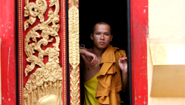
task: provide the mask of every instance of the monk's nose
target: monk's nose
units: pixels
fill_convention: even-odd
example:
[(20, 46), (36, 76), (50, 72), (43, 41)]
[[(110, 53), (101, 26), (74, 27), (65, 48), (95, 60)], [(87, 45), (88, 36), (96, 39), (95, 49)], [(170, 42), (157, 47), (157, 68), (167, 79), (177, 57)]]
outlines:
[(104, 39), (104, 35), (100, 35), (102, 36), (99, 38)]

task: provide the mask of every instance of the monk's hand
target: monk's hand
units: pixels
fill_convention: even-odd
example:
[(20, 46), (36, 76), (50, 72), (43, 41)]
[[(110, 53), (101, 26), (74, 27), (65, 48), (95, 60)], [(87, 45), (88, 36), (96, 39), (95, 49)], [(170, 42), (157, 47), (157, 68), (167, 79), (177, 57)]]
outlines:
[(123, 73), (127, 73), (127, 57), (121, 57), (119, 60), (119, 66)]
[(91, 65), (96, 66), (94, 65), (98, 65), (98, 60), (96, 55), (88, 51), (86, 51), (85, 56), (85, 57), (90, 64), (91, 62)]

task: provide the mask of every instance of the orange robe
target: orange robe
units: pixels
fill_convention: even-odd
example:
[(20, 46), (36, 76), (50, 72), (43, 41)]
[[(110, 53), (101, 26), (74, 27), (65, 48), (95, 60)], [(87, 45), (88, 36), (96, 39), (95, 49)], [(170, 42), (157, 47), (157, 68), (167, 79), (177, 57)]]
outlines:
[(120, 70), (119, 66), (118, 61), (120, 57), (125, 57), (126, 55), (124, 50), (120, 50), (120, 49), (111, 45), (110, 44), (103, 54), (100, 62), (101, 68), (98, 74), (97, 78), (99, 82), (98, 83), (96, 94), (96, 98), (97, 98), (100, 105), (118, 105), (118, 104), (120, 101), (119, 91), (123, 90), (122, 89), (122, 84)]

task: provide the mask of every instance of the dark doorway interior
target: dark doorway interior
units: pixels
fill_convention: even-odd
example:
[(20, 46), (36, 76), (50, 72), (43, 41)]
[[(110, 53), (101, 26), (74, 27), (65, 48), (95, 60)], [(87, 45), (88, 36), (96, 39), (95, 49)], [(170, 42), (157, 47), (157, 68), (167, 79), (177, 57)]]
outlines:
[(87, 1), (79, 1), (80, 21), (80, 44), (85, 44), (87, 48), (88, 47), (92, 47), (92, 42), (90, 38), (90, 33), (91, 35), (93, 25), (98, 22), (103, 21), (104, 21), (110, 24), (112, 29), (113, 40), (111, 43), (112, 45), (120, 48), (124, 50), (127, 50), (127, 2), (128, 1), (124, 0), (118, 2), (111, 0), (89, 0)]
[[(93, 43), (90, 38), (90, 35), (92, 31), (92, 29), (95, 23), (102, 21), (109, 23), (112, 29), (113, 40), (112, 40), (111, 44), (116, 47), (118, 47), (126, 51), (127, 53), (127, 48), (128, 44), (127, 37), (128, 34), (127, 29), (127, 0), (118, 1), (108, 0), (89, 0), (85, 1), (83, 0), (79, 0), (79, 8), (80, 34), (80, 44), (85, 44), (86, 47), (89, 48), (93, 47)], [(121, 105), (128, 105), (129, 101), (129, 98), (128, 91), (127, 91), (123, 93), (121, 91), (121, 98), (125, 103)], [(83, 105), (83, 102), (81, 102), (82, 104)], [(83, 91), (82, 88), (81, 91)]]

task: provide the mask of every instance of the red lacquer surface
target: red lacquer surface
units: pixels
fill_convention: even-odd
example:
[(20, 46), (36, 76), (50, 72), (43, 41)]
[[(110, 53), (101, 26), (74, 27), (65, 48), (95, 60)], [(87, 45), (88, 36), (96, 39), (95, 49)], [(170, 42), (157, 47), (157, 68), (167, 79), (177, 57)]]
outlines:
[(147, 77), (147, 46), (146, 39), (148, 35), (148, 0), (131, 0), (131, 52), (132, 60), (131, 64), (132, 68), (132, 87), (133, 85), (132, 91), (132, 95), (133, 105), (147, 105), (148, 103), (148, 96)]
[(0, 36), (2, 40), (1, 51), (1, 80), (2, 89), (1, 87), (2, 95), (2, 105), (16, 105), (16, 69), (15, 65), (16, 61), (15, 54), (15, 1), (9, 0), (0, 0)]

